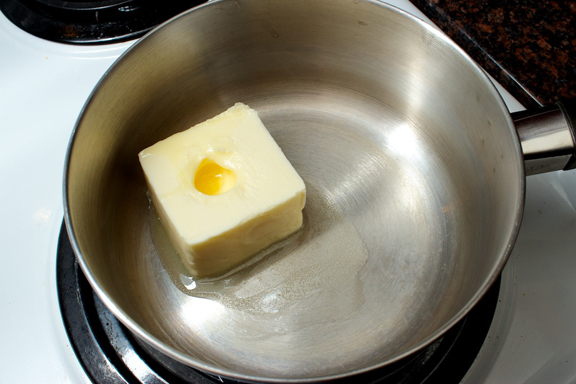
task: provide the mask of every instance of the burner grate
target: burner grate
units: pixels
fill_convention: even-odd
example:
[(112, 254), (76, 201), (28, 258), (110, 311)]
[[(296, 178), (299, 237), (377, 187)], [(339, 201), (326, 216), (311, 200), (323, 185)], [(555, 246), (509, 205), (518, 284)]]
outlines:
[(119, 42), (138, 38), (159, 24), (180, 13), (204, 2), (200, 0), (168, 0), (155, 2), (144, 0), (98, 0), (88, 1), (75, 0), (70, 1), (56, 0), (0, 0), (0, 9), (10, 21), (23, 30), (36, 36), (45, 39), (58, 42), (74, 44), (103, 44)]

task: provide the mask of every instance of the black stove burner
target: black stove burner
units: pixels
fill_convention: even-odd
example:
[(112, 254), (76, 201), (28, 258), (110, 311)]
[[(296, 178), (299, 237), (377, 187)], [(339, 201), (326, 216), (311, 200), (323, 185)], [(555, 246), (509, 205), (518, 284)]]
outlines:
[[(57, 282), (60, 306), (65, 326), (72, 346), (86, 373), (94, 383), (133, 383), (137, 384), (182, 383), (204, 384), (213, 383), (239, 383), (237, 381), (210, 375), (193, 369), (168, 357), (135, 338), (108, 310), (94, 293), (82, 272), (73, 253), (64, 224), (60, 232), (57, 262)], [(422, 350), (394, 364), (345, 380), (333, 381), (334, 384), (345, 383), (413, 384), (420, 383), (459, 383), (467, 372), (477, 355), (488, 333), (497, 303), (500, 284), (499, 279), (490, 290), (469, 314), (441, 338)]]
[(139, 37), (159, 24), (184, 11), (205, 2), (205, 0), (165, 0), (161, 1), (141, 0), (35, 0), (0, 0), (0, 9), (10, 21), (22, 29), (36, 36), (53, 41), (66, 43), (89, 44), (101, 44), (124, 41)]

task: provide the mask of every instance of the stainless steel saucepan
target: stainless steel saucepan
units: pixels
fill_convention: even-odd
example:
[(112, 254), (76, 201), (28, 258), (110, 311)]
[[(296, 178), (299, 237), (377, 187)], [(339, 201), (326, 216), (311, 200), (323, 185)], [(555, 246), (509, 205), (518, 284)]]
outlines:
[[(64, 179), (65, 220), (77, 258), (92, 287), (112, 313), (142, 341), (173, 358), (198, 369), (231, 378), (256, 381), (308, 381), (341, 378), (395, 362), (433, 342), (465, 315), (498, 277), (513, 246), (522, 218), (526, 170), (521, 146), (527, 150), (528, 173), (569, 167), (574, 161), (574, 143), (562, 113), (555, 109), (520, 121), (522, 145), (511, 117), (487, 75), (459, 48), (433, 27), (381, 2), (366, 0), (221, 0), (202, 5), (162, 25), (133, 46), (109, 69), (89, 98), (77, 122), (69, 148)], [(137, 155), (143, 148), (219, 113), (240, 100), (254, 108), (306, 184), (308, 193), (303, 229), (266, 252), (257, 262), (216, 281), (192, 281), (181, 271), (150, 206)], [(552, 139), (552, 146), (539, 147), (540, 138)], [(541, 160), (541, 152), (550, 152), (551, 158)]]

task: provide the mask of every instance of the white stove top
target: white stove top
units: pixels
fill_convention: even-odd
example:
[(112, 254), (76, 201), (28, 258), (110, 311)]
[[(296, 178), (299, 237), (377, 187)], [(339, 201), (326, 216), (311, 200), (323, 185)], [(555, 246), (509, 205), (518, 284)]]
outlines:
[[(19, 30), (0, 13), (0, 134), (4, 147), (0, 154), (0, 178), (3, 182), (0, 194), (0, 214), (5, 224), (0, 238), (3, 247), (0, 286), (2, 292), (0, 326), (0, 383), (80, 383), (89, 381), (70, 346), (60, 315), (56, 285), (56, 256), (58, 236), (63, 216), (61, 185), (66, 148), (76, 119), (91, 90), (109, 66), (131, 43), (116, 44), (108, 46), (70, 46), (44, 41)], [(576, 245), (576, 170), (528, 177), (526, 211), (518, 241), (503, 275), (500, 297), (492, 327), (479, 356), (464, 383), (576, 383)], [(419, 11), (406, 0), (394, 0), (389, 3), (425, 19)], [(503, 89), (499, 88), (510, 110), (519, 110), (523, 107)]]

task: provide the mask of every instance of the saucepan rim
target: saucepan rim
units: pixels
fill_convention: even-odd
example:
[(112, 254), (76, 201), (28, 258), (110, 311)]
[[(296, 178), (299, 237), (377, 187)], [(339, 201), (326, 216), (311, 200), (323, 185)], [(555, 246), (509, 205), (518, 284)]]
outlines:
[[(449, 321), (417, 346), (393, 358), (372, 366), (348, 372), (318, 377), (288, 379), (271, 377), (261, 377), (243, 374), (211, 365), (182, 353), (151, 334), (128, 314), (108, 296), (88, 267), (77, 239), (70, 213), (69, 188), (69, 171), (76, 138), (86, 112), (90, 107), (94, 98), (106, 84), (108, 78), (116, 69), (119, 63), (129, 60), (147, 41), (152, 36), (185, 18), (193, 12), (208, 7), (217, 7), (219, 3), (234, 0), (215, 0), (195, 7), (178, 15), (156, 27), (127, 49), (104, 74), (90, 94), (80, 113), (73, 129), (66, 153), (63, 180), (64, 220), (71, 244), (77, 260), (91, 286), (107, 308), (139, 338), (165, 354), (185, 364), (209, 373), (235, 379), (256, 382), (262, 381), (278, 383), (282, 382), (305, 383), (340, 379), (364, 373), (398, 361), (414, 353), (435, 341), (466, 316), (493, 284), (508, 260), (517, 237), (522, 219), (525, 195), (525, 172), (520, 142), (516, 137), (514, 150), (520, 175), (517, 200), (515, 225), (511, 229), (505, 253), (493, 266), (480, 288), (468, 303)], [(467, 66), (483, 78), (487, 89), (491, 89), (492, 96), (499, 105), (511, 129), (515, 130), (513, 121), (501, 96), (486, 73), (459, 47), (440, 30), (424, 21), (392, 5), (376, 0), (355, 0), (374, 4), (401, 15), (407, 22), (417, 24), (444, 44), (446, 44), (459, 53), (461, 60), (467, 62)]]

